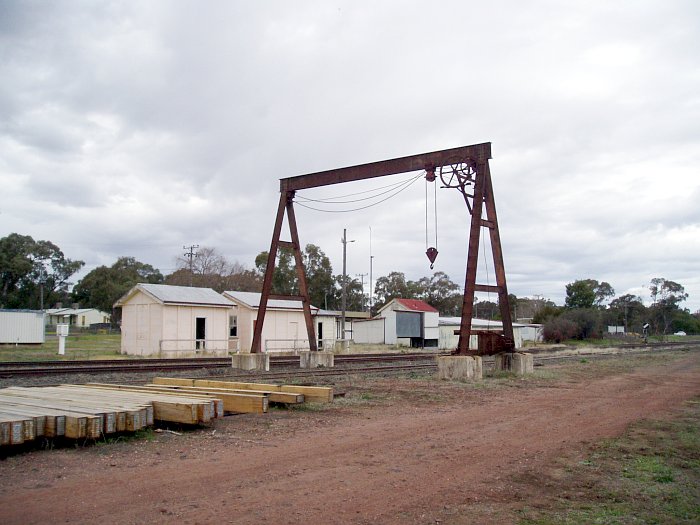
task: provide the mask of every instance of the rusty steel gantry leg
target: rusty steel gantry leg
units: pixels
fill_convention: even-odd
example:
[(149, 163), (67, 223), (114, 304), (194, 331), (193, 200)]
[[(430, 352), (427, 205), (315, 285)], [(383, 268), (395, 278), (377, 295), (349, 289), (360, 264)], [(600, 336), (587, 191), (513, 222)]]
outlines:
[[(487, 158), (476, 161), (476, 173), (474, 179), (474, 192), (471, 210), (471, 221), (464, 292), (457, 355), (466, 355), (470, 353), (469, 346), (470, 335), (476, 333), (471, 329), (475, 291), (497, 292), (502, 322), (504, 342), (503, 349), (512, 351), (513, 331), (503, 258), (489, 166)], [(476, 280), (481, 230), (483, 226), (489, 229), (493, 259), (496, 277), (496, 286), (476, 284)], [(486, 212), (486, 220), (483, 219), (484, 207)]]
[[(277, 299), (300, 300), (302, 304), (310, 350), (316, 351), (317, 347), (308, 291), (293, 205), (294, 191), (281, 192), (279, 205), (269, 252), (255, 327), (251, 347), (251, 353), (262, 353), (262, 332), (269, 298)], [(300, 296), (280, 296), (271, 294), (273, 278), (277, 253), (280, 246), (291, 248), (294, 254), (297, 276), (299, 280)], [(281, 241), (280, 236), (285, 212), (286, 211), (292, 241)]]

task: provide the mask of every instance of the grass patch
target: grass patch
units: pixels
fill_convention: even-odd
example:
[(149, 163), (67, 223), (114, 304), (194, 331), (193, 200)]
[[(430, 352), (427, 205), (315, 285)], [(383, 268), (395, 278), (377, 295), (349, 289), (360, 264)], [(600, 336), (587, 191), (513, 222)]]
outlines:
[(634, 426), (621, 438), (599, 444), (587, 458), (570, 467), (568, 478), (561, 483), (562, 490), (552, 504), (542, 509), (525, 508), (518, 512), (520, 525), (597, 523), (604, 524), (623, 524), (636, 523), (655, 524), (676, 523), (681, 524), (700, 523), (700, 402), (689, 402), (680, 417), (671, 421), (644, 421)]
[(112, 445), (119, 443), (125, 443), (137, 441), (155, 441), (157, 437), (155, 430), (151, 427), (140, 429), (140, 430), (102, 438), (102, 439), (95, 441), (95, 446)]
[(99, 334), (85, 333), (68, 336), (66, 342), (66, 355), (62, 356), (58, 355), (58, 337), (48, 335), (45, 343), (37, 345), (0, 345), (0, 361), (4, 362), (11, 361), (35, 361), (58, 360), (99, 359), (116, 359), (128, 357), (120, 354), (121, 334)]

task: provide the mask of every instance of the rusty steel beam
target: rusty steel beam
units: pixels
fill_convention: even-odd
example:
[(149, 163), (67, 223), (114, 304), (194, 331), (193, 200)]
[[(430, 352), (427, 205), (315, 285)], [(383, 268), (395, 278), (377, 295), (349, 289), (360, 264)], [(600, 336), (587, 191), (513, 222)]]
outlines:
[(486, 171), (484, 167), (489, 161), (485, 159), (476, 163), (476, 172), (474, 184), (474, 195), (471, 212), (471, 220), (467, 259), (467, 263), (459, 338), (456, 354), (465, 356), (469, 351), (469, 339), (471, 331), (471, 324), (473, 313), (473, 308), (479, 250), (480, 235), (482, 226), (482, 213), (484, 202), (485, 179), (484, 175)]
[(291, 235), (295, 258), (297, 275), (299, 282), (299, 288), (302, 299), (302, 304), (309, 344), (310, 351), (317, 351), (317, 341), (315, 335), (314, 323), (311, 315), (309, 294), (308, 289), (300, 246), (296, 221), (293, 203), (293, 199), (288, 199), (286, 206), (287, 213), (287, 217)]
[(509, 300), (506, 281), (506, 276), (499, 230), (492, 184), (489, 167), (487, 162), (485, 168), (485, 196), (486, 212), (488, 221), (494, 225), (489, 230), (493, 259), (498, 291), (500, 312), (503, 329), (504, 337), (514, 344), (514, 338)]
[(491, 285), (475, 284), (474, 287), (475, 291), (479, 292), (500, 293), (501, 289), (497, 286)]
[(285, 192), (356, 181), (426, 169), (426, 167), (439, 167), (462, 161), (467, 158), (480, 162), (486, 161), (491, 158), (491, 142), (454, 148), (445, 150), (347, 167), (280, 179), (280, 192)]
[(281, 193), (280, 199), (269, 252), (266, 267), (257, 318), (257, 322), (254, 323), (254, 329), (253, 338), (251, 346), (251, 353), (262, 353), (262, 330), (266, 312), (268, 299), (270, 295), (272, 287), (272, 279), (274, 271), (277, 252), (280, 242), (280, 235), (287, 201), (293, 199), (293, 193)]

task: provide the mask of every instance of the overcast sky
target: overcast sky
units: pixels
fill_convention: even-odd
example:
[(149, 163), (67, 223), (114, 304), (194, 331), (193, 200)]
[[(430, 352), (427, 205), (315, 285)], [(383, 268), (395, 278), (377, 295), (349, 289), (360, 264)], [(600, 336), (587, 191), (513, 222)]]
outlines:
[[(0, 10), (0, 237), (14, 232), (57, 243), (69, 258), (86, 261), (85, 272), (128, 255), (170, 273), (184, 244), (214, 247), (231, 260), (252, 267), (256, 253), (268, 249), (279, 196), (278, 178), (483, 142), (492, 142), (491, 167), (509, 288), (517, 296), (541, 295), (563, 305), (566, 283), (587, 278), (610, 282), (618, 295), (634, 292), (649, 303), (649, 279), (660, 276), (682, 284), (691, 296), (683, 307), (700, 310), (700, 3), (695, 0), (423, 2), (401, 1), (188, 2), (0, 1)], [(350, 213), (322, 213), (296, 206), (301, 242), (318, 244), (342, 272), (342, 228), (348, 228), (348, 274), (368, 274), (371, 230), (374, 279), (395, 270), (414, 280), (432, 273), (425, 254), (425, 182), (419, 179), (402, 193), (374, 207)], [(443, 270), (455, 281), (464, 284), (469, 215), (458, 190), (438, 189), (438, 257), (434, 271)], [(412, 177), (405, 175), (302, 192), (299, 197), (320, 198), (376, 189)], [(481, 257), (479, 282), (494, 281), (492, 261)], [(429, 244), (435, 244), (431, 210)]]

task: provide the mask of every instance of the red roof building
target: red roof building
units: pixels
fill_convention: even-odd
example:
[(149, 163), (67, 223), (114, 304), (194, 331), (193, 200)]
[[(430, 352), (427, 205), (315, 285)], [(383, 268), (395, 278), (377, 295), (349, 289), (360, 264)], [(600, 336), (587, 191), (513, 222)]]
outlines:
[(421, 300), (413, 299), (405, 299), (397, 298), (396, 302), (403, 306), (407, 309), (412, 311), (423, 312), (437, 312), (439, 311), (427, 303)]

